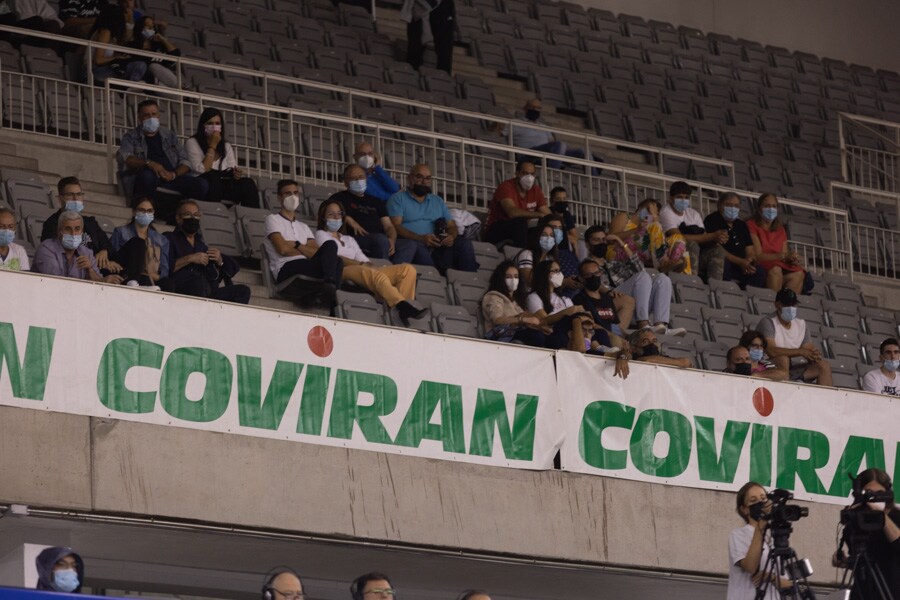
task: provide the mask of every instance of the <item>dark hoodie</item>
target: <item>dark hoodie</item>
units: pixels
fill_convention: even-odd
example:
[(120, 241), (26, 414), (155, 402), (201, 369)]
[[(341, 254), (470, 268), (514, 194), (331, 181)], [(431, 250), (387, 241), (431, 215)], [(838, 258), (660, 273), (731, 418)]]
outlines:
[(39, 578), (35, 589), (42, 590), (58, 591), (52, 586), (54, 567), (59, 560), (69, 555), (73, 556), (76, 562), (76, 570), (79, 582), (78, 587), (71, 593), (80, 593), (81, 591), (84, 579), (84, 563), (81, 557), (69, 547), (51, 547), (43, 550), (36, 558), (35, 562)]

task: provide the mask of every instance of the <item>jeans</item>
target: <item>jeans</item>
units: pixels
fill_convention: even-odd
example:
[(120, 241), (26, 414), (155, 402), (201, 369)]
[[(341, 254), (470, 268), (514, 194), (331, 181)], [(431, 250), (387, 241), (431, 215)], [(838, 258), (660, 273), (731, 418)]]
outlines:
[(414, 254), (411, 262), (415, 264), (435, 266), (442, 275), (446, 274), (447, 269), (451, 268), (462, 271), (472, 272), (477, 271), (479, 266), (475, 258), (474, 248), (470, 239), (460, 235), (456, 237), (452, 246), (441, 246), (431, 249), (421, 242), (415, 241)]
[(641, 271), (616, 287), (616, 291), (632, 296), (635, 300), (635, 320), (640, 321), (649, 321), (651, 310), (655, 322), (669, 323), (670, 307), (672, 295), (672, 282), (668, 276), (661, 274), (652, 277), (645, 271)]

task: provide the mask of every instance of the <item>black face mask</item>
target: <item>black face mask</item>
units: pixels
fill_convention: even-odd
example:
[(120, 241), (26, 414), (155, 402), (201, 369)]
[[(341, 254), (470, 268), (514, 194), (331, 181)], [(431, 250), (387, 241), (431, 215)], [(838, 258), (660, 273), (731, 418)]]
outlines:
[(412, 186), (412, 193), (417, 196), (426, 196), (432, 192), (432, 187), (422, 184), (416, 184)]
[(585, 288), (590, 291), (597, 291), (601, 287), (602, 283), (601, 277), (598, 275), (594, 275), (584, 279), (583, 283)]
[(558, 201), (553, 204), (552, 208), (552, 212), (559, 214), (565, 214), (568, 210), (569, 206), (567, 201)]
[(608, 244), (604, 242), (605, 243), (596, 244), (591, 247), (591, 253), (596, 257), (605, 259), (608, 247)]
[(642, 349), (642, 357), (654, 356), (658, 356), (660, 353), (659, 348), (654, 344), (649, 344)]
[(180, 226), (181, 230), (188, 235), (194, 235), (199, 231), (200, 227), (200, 223), (199, 219), (191, 218), (187, 218), (182, 221)]
[(539, 119), (541, 115), (541, 111), (533, 109), (527, 109), (525, 112), (526, 119), (531, 121), (535, 121)]
[(752, 374), (752, 367), (750, 363), (738, 363), (740, 364), (735, 364), (734, 369), (734, 373), (740, 375), (746, 375), (748, 376)]

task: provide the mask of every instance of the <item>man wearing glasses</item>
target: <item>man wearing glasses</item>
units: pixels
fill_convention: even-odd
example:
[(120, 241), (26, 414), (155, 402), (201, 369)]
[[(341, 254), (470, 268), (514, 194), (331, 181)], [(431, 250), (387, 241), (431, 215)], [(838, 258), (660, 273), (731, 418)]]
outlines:
[(477, 271), (478, 265), (475, 259), (474, 249), (470, 240), (460, 235), (456, 224), (453, 220), (443, 199), (432, 191), (433, 176), (427, 164), (418, 164), (413, 166), (408, 176), (407, 189), (396, 192), (388, 201), (388, 213), (400, 238), (408, 239), (416, 242), (416, 250), (411, 263), (434, 266), (444, 275), (448, 268), (472, 272)]
[(288, 571), (278, 573), (269, 580), (263, 588), (262, 600), (306, 600), (307, 597), (304, 592), (301, 580), (295, 573)]
[(107, 235), (94, 217), (83, 215), (86, 196), (82, 189), (80, 182), (76, 177), (71, 176), (59, 179), (57, 200), (60, 208), (43, 223), (41, 241), (58, 238), (59, 218), (63, 211), (69, 210), (81, 214), (83, 222), (83, 244), (92, 251), (98, 268), (106, 273), (119, 273), (122, 269), (121, 265), (109, 259), (111, 244)]
[(394, 598), (396, 594), (387, 576), (381, 573), (373, 572), (358, 577), (351, 585), (351, 590), (352, 600), (375, 600), (390, 599)]

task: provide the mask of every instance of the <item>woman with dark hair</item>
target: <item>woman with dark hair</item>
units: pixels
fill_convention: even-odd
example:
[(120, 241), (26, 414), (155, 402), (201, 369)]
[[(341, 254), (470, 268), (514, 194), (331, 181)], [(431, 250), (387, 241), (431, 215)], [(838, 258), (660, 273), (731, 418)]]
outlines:
[(573, 305), (572, 300), (557, 293), (563, 283), (563, 274), (558, 262), (554, 260), (546, 260), (535, 265), (532, 283), (532, 291), (526, 298), (526, 310), (540, 319), (544, 326), (552, 327), (553, 331), (547, 337), (545, 347), (557, 349), (569, 347), (572, 343), (574, 349), (584, 350), (582, 338), (582, 321), (590, 322), (593, 327), (590, 316), (581, 305)]
[[(751, 481), (742, 486), (736, 495), (736, 508), (738, 515), (744, 520), (744, 525), (733, 530), (729, 537), (729, 573), (727, 593), (727, 600), (753, 600), (756, 596), (756, 586), (760, 581), (760, 574), (765, 567), (771, 545), (765, 542), (765, 532), (768, 521), (761, 518), (770, 506), (765, 489), (758, 483)], [(769, 585), (764, 600), (778, 600), (780, 594), (776, 585)], [(782, 579), (780, 584), (789, 586), (791, 581)]]
[(201, 113), (195, 134), (185, 142), (185, 148), (193, 175), (205, 179), (209, 184), (209, 190), (205, 200), (214, 202), (228, 200), (245, 207), (259, 208), (260, 204), (259, 194), (255, 183), (251, 178), (243, 176), (243, 172), (238, 166), (235, 153), (231, 144), (226, 141), (226, 133), (224, 121), (221, 111), (209, 106)]
[(168, 279), (169, 275), (169, 241), (152, 226), (155, 216), (154, 206), (151, 198), (139, 198), (134, 202), (132, 219), (125, 225), (116, 228), (110, 240), (113, 250), (113, 260), (123, 266), (122, 277), (131, 285), (138, 285), (144, 287), (158, 287), (167, 291), (171, 289)]
[(422, 318), (426, 311), (411, 304), (415, 297), (417, 273), (414, 267), (408, 263), (378, 267), (374, 267), (368, 257), (363, 253), (355, 239), (349, 235), (345, 235), (344, 208), (340, 201), (330, 200), (321, 203), (319, 207), (315, 240), (320, 247), (330, 240), (334, 241), (338, 247), (338, 255), (344, 264), (342, 278), (351, 282), (371, 293), (383, 301), (391, 308), (396, 308), (403, 323), (407, 325), (410, 318)]
[[(153, 17), (145, 14), (135, 21), (135, 27), (131, 43), (132, 47), (143, 50), (173, 56), (180, 56), (180, 50), (160, 32)], [(150, 83), (154, 83), (174, 88), (178, 88), (178, 78), (176, 73), (177, 65), (174, 61), (165, 61), (160, 58), (149, 59), (148, 67)]]
[[(851, 511), (881, 512), (884, 516), (882, 530), (870, 532), (865, 539), (866, 543), (866, 552), (870, 565), (877, 565), (890, 592), (892, 598), (900, 598), (900, 510), (895, 506), (895, 500), (860, 503), (856, 502), (850, 507)], [(893, 495), (892, 481), (887, 472), (878, 468), (870, 468), (859, 473), (854, 482), (854, 494), (867, 492), (872, 493), (889, 493)], [(854, 582), (851, 594), (851, 600), (866, 600), (870, 598), (883, 598), (871, 576), (871, 572), (858, 567), (853, 578)], [(835, 566), (854, 566), (848, 561), (835, 560)], [(849, 540), (851, 557), (854, 550), (853, 545), (859, 541)]]
[(530, 231), (528, 246), (517, 254), (514, 260), (527, 289), (531, 289), (533, 268), (539, 263), (546, 260), (558, 260), (558, 247), (555, 230), (552, 224), (542, 217), (535, 228)]
[(659, 221), (661, 206), (659, 200), (648, 198), (639, 203), (634, 213), (621, 212), (612, 219), (609, 226), (609, 234), (621, 240), (622, 244), (608, 246), (607, 260), (627, 261), (631, 254), (637, 255), (644, 266), (656, 268), (663, 274), (670, 271), (691, 273), (690, 255), (686, 253), (686, 242), (680, 233), (666, 235)]
[(766, 287), (777, 292), (786, 287), (799, 294), (802, 290), (806, 273), (803, 267), (801, 258), (798, 253), (789, 249), (786, 229), (778, 214), (778, 199), (773, 193), (762, 193), (755, 203), (753, 216), (747, 222), (759, 266), (766, 270)]
[(753, 330), (749, 330), (744, 332), (741, 337), (738, 345), (746, 348), (749, 352), (751, 369), (751, 375), (758, 377), (778, 381), (783, 381), (789, 379), (789, 374), (765, 358), (767, 350), (767, 342), (765, 336), (758, 331)]
[(544, 347), (546, 334), (549, 330), (545, 330), (540, 319), (522, 308), (526, 303), (527, 290), (514, 263), (508, 260), (500, 263), (491, 274), (487, 292), (481, 298), (481, 308), (484, 319), (485, 339), (504, 342), (517, 341), (529, 346)]
[[(93, 52), (91, 66), (95, 84), (103, 84), (109, 77), (138, 81), (143, 80), (147, 70), (147, 65), (144, 60), (110, 50), (97, 48)], [(121, 10), (117, 5), (106, 5), (101, 10), (93, 25), (90, 34), (90, 39), (96, 42), (115, 45), (122, 45), (126, 39), (126, 26), (125, 19)]]

